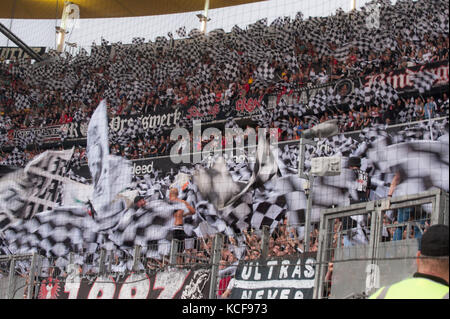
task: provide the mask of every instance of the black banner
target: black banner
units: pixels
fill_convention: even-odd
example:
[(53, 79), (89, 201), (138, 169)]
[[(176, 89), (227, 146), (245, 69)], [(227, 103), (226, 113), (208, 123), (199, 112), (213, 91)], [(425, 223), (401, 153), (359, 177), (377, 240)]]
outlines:
[[(289, 104), (296, 104), (300, 103), (307, 104), (311, 98), (315, 96), (317, 92), (322, 91), (326, 94), (338, 94), (343, 97), (355, 92), (355, 89), (362, 89), (365, 87), (370, 87), (374, 81), (378, 81), (390, 84), (400, 95), (407, 94), (417, 94), (418, 92), (414, 87), (413, 79), (418, 72), (429, 72), (436, 75), (437, 79), (433, 84), (431, 90), (426, 93), (433, 94), (438, 93), (444, 86), (447, 91), (449, 80), (449, 67), (448, 60), (396, 70), (390, 72), (353, 78), (347, 78), (323, 84), (308, 86), (296, 89), (288, 94), (281, 95)], [(269, 108), (274, 108), (280, 96), (270, 96), (268, 104)]]
[(140, 122), (144, 130), (159, 129), (168, 129), (175, 128), (181, 119), (185, 117), (185, 113), (178, 109), (170, 110), (163, 110), (156, 112), (151, 112), (153, 113), (137, 116), (116, 116), (109, 118), (109, 130), (113, 132), (120, 132), (136, 125)]
[[(170, 172), (170, 170), (178, 170), (184, 166), (188, 168), (194, 166), (194, 159), (192, 153), (189, 154), (190, 163), (174, 163), (171, 158), (170, 155), (131, 160), (132, 164), (132, 173), (137, 176), (142, 176), (148, 174), (153, 168), (155, 171), (159, 170), (164, 173), (165, 172)], [(74, 172), (79, 175), (88, 179), (90, 179), (90, 173), (87, 164), (84, 163), (80, 168), (73, 168)], [(350, 137), (356, 141), (360, 141), (360, 134), (359, 130), (354, 132), (348, 132), (344, 133), (346, 137)], [(286, 145), (298, 145), (299, 141), (297, 140), (293, 140), (279, 143), (280, 152)], [(401, 126), (394, 126), (387, 128), (387, 132), (391, 134), (396, 134), (394, 133), (400, 130), (405, 128)], [(225, 154), (224, 150), (221, 154)]]
[(60, 126), (61, 130), (61, 135), (66, 137), (64, 138), (68, 140), (86, 139), (87, 137), (88, 122), (72, 122), (70, 123), (64, 124)]
[(315, 273), (316, 253), (305, 253), (297, 257), (291, 257), (263, 260), (259, 260), (248, 262), (241, 262), (236, 271), (235, 282), (231, 296), (232, 299), (312, 299), (315, 279)]
[(254, 97), (241, 97), (237, 99), (234, 104), (234, 108), (233, 109), (235, 117), (242, 117), (251, 116), (257, 114), (259, 114), (262, 107), (267, 107), (263, 104), (266, 104), (268, 96), (256, 96)]
[[(9, 60), (11, 60), (13, 57), (17, 59), (21, 59), (29, 57), (27, 53), (22, 50), (21, 48), (15, 47), (0, 47), (0, 59)], [(45, 53), (46, 49), (46, 47), (31, 47), (31, 49), (37, 53), (39, 55), (41, 55)]]
[(399, 69), (388, 73), (383, 73), (374, 75), (370, 75), (361, 79), (364, 86), (370, 86), (375, 81), (385, 82), (389, 84), (400, 93), (415, 91), (413, 79), (418, 72), (429, 72), (437, 76), (437, 80), (433, 84), (434, 88), (443, 86), (443, 85), (447, 86), (449, 82), (449, 66), (448, 61), (443, 61), (426, 64), (427, 65), (420, 65), (403, 69)]
[(31, 137), (39, 139), (41, 143), (50, 143), (61, 140), (61, 131), (63, 127), (60, 125), (54, 125), (52, 126), (48, 126), (40, 128), (21, 129), (12, 131), (12, 138), (16, 140), (26, 140), (31, 138)]
[(224, 108), (217, 103), (215, 103), (205, 110), (201, 108), (197, 105), (192, 105), (188, 106), (184, 114), (184, 118), (188, 121), (198, 120), (202, 122), (210, 122), (224, 119), (229, 116), (233, 116), (232, 109)]
[(199, 269), (197, 270), (177, 270), (158, 272), (153, 274), (139, 273), (124, 273), (122, 274), (92, 277), (84, 277), (70, 275), (65, 278), (61, 277), (54, 278), (50, 277), (41, 279), (37, 296), (38, 299), (207, 299), (209, 294), (210, 270), (206, 269)]
[[(135, 160), (131, 160), (132, 166), (132, 174), (136, 176), (142, 176), (150, 173), (153, 169), (156, 171), (160, 171), (164, 173), (169, 172), (173, 169), (174, 170), (178, 170), (183, 166), (190, 167), (194, 164), (184, 163), (178, 164), (173, 162), (169, 155), (167, 156), (141, 159)], [(72, 167), (74, 173), (82, 177), (89, 179), (91, 178), (89, 169), (87, 163), (83, 163), (80, 167)]]

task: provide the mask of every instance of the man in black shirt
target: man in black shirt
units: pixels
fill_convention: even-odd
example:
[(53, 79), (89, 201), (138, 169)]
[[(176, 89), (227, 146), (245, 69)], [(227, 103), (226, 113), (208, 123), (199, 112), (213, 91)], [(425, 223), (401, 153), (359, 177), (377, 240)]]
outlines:
[(164, 138), (164, 136), (162, 136), (159, 142), (157, 153), (158, 156), (162, 156), (163, 155), (166, 153), (166, 146), (167, 148), (166, 142)]
[(395, 122), (396, 114), (398, 111), (397, 109), (396, 111), (396, 106), (393, 104), (392, 103), (384, 113), (384, 117), (383, 119), (385, 124), (389, 124), (387, 125), (394, 124)]
[(155, 140), (151, 140), (150, 145), (149, 152), (150, 156), (157, 156), (158, 148), (157, 150), (156, 142)]
[(348, 167), (353, 170), (355, 174), (357, 199), (351, 198), (351, 204), (356, 203), (367, 201), (369, 200), (370, 186), (370, 178), (367, 172), (360, 169), (361, 165), (361, 159), (358, 157), (349, 157)]

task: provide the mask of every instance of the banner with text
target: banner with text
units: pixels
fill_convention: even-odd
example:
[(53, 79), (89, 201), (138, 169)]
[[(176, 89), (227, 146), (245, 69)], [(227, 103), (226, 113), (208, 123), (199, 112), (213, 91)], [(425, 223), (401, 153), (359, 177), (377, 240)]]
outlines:
[(235, 281), (231, 296), (232, 299), (312, 299), (314, 286), (315, 274), (316, 253), (306, 253), (294, 258), (290, 257), (246, 262), (241, 263), (238, 267), (236, 272)]
[(50, 143), (61, 140), (61, 135), (62, 125), (54, 125), (52, 126), (48, 126), (40, 128), (23, 129), (11, 131), (10, 139), (25, 141), (35, 142), (39, 141), (39, 143)]
[(108, 275), (91, 278), (82, 277), (71, 273), (65, 278), (54, 278), (50, 277), (41, 279), (39, 287), (38, 299), (204, 299), (208, 298), (210, 275), (210, 270), (206, 269), (198, 269), (196, 270), (169, 270), (152, 274), (140, 273), (128, 273), (113, 275)]
[[(187, 168), (194, 166), (192, 152), (189, 156), (191, 163), (174, 163), (169, 155), (165, 156), (159, 156), (139, 159), (131, 160), (132, 164), (132, 174), (136, 176), (143, 176), (153, 171), (160, 171), (164, 173), (173, 170), (182, 170), (183, 166)], [(77, 168), (72, 168), (77, 175), (90, 179), (90, 174), (87, 163), (82, 163), (81, 167)], [(298, 140), (293, 140), (291, 141), (280, 142), (279, 147), (281, 153), (285, 146), (298, 146)], [(361, 137), (359, 131), (354, 132), (347, 132), (343, 134), (348, 138), (349, 137), (359, 142)], [(404, 129), (404, 126), (393, 126), (386, 129), (390, 134), (394, 135), (400, 130)], [(247, 156), (246, 152), (243, 156)], [(213, 158), (211, 155), (211, 161)]]
[[(435, 62), (402, 69), (398, 69), (393, 71), (360, 77), (350, 78), (346, 78), (323, 84), (308, 86), (296, 89), (288, 94), (281, 95), (288, 104), (296, 104), (300, 103), (307, 104), (319, 91), (323, 91), (327, 95), (333, 94), (334, 95), (338, 94), (343, 97), (355, 92), (355, 89), (361, 89), (365, 87), (369, 87), (376, 81), (389, 84), (400, 94), (415, 94), (419, 92), (414, 86), (414, 77), (420, 72), (428, 72), (435, 75), (436, 79), (428, 93), (435, 94), (444, 87), (448, 86), (449, 82), (449, 65), (448, 60), (445, 61)], [(274, 95), (269, 97), (268, 106), (271, 108), (275, 107), (279, 96)]]
[(362, 82), (365, 87), (371, 86), (374, 81), (381, 81), (381, 83), (387, 83), (400, 93), (412, 92), (416, 91), (414, 84), (414, 77), (420, 72), (428, 72), (433, 74), (437, 77), (432, 86), (434, 89), (443, 86), (447, 86), (449, 82), (449, 65), (448, 61), (441, 61), (423, 65), (419, 65), (412, 67), (402, 69), (398, 69), (390, 72), (373, 75), (369, 75), (362, 78)]
[[(0, 47), (0, 59), (9, 60), (14, 59), (12, 58), (18, 59), (16, 60), (21, 59), (29, 57), (27, 53), (20, 48), (18, 47)], [(39, 55), (41, 55), (45, 53), (46, 49), (46, 47), (31, 47), (31, 49)]]

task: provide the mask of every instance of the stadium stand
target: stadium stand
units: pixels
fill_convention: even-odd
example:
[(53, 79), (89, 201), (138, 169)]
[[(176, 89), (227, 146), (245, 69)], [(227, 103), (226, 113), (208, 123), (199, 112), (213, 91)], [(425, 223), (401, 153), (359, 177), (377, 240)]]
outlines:
[[(305, 207), (298, 207), (289, 200), (294, 193), (296, 202), (306, 203), (303, 187), (298, 187), (292, 179), (298, 166), (298, 143), (304, 131), (330, 120), (337, 120), (339, 135), (322, 143), (332, 150), (307, 148), (307, 157), (338, 155), (346, 158), (359, 155), (372, 178), (368, 190), (371, 200), (384, 199), (391, 184), (390, 175), (373, 162), (370, 147), (380, 147), (375, 140), (391, 133), (387, 146), (430, 139), (448, 145), (448, 3), (444, 1), (401, 1), (391, 4), (381, 1), (383, 22), (378, 29), (367, 27), (365, 10), (339, 11), (328, 17), (304, 19), (300, 12), (293, 19), (280, 17), (268, 25), (266, 20), (258, 21), (244, 29), (236, 26), (229, 34), (219, 29), (204, 34), (196, 30), (179, 30), (180, 40), (160, 36), (152, 43), (136, 37), (131, 44), (102, 42), (76, 54), (50, 52), (47, 61), (35, 63), (28, 59), (2, 61), (0, 65), (0, 166), (17, 172), (45, 151), (72, 149), (69, 158), (62, 164), (54, 156), (55, 165), (68, 165), (62, 172), (67, 180), (86, 186), (100, 182), (89, 165), (89, 125), (103, 100), (109, 120), (108, 150), (111, 155), (134, 161), (155, 158), (168, 158), (176, 146), (181, 153), (186, 145), (171, 137), (171, 129), (178, 128), (194, 129), (193, 120), (201, 120), (204, 127), (216, 125), (222, 132), (243, 125), (249, 129), (274, 128), (278, 133), (280, 163), (276, 166), (280, 184), (271, 184), (256, 174), (259, 162), (252, 166), (234, 164), (226, 168), (233, 183), (250, 183), (252, 198), (249, 203), (242, 194), (226, 208), (217, 209), (215, 201), (222, 193), (212, 185), (209, 193), (202, 192), (193, 178), (187, 187), (178, 186), (181, 199), (194, 206), (196, 214), (185, 218), (184, 229), (186, 239), (174, 263), (167, 219), (160, 209), (176, 209), (167, 202), (167, 193), (176, 181), (178, 173), (193, 174), (196, 168), (180, 166), (171, 170), (152, 169), (148, 174), (136, 174), (120, 187), (145, 198), (146, 205), (133, 208), (126, 194), (127, 212), (133, 210), (133, 221), (113, 212), (118, 207), (108, 206), (110, 220), (101, 215), (104, 207), (87, 200), (73, 210), (63, 207), (67, 200), (60, 191), (61, 184), (50, 185), (42, 179), (42, 190), (52, 192), (55, 205), (48, 216), (39, 215), (45, 206), (21, 207), (21, 216), (14, 215), (14, 219), (2, 216), (0, 249), (1, 255), (37, 252), (46, 258), (46, 264), (41, 266), (41, 278), (59, 277), (62, 281), (69, 276), (67, 253), (73, 253), (81, 274), (94, 277), (102, 270), (97, 265), (106, 246), (110, 274), (139, 270), (149, 274), (173, 268), (192, 269), (213, 263), (216, 232), (224, 234), (218, 267), (219, 279), (214, 298), (230, 298), (236, 271), (241, 262), (256, 262), (263, 257), (280, 260), (319, 251), (319, 214), (317, 209), (307, 248), (303, 235)], [(382, 241), (388, 242), (417, 237), (430, 225), (430, 218), (419, 206), (409, 210), (406, 220), (396, 212), (383, 217)], [(340, 196), (347, 198), (344, 205), (350, 205), (351, 192), (343, 185), (329, 185), (321, 178), (322, 197), (333, 197), (337, 188), (345, 195), (336, 195), (336, 200), (315, 199), (314, 208), (326, 209), (340, 206)], [(335, 219), (332, 243), (333, 248), (347, 247), (339, 232), (363, 229), (370, 232), (370, 222), (347, 218)], [(194, 151), (203, 149), (215, 141), (213, 136), (200, 142), (190, 133), (188, 143)], [(75, 236), (53, 236), (50, 228), (60, 229), (68, 219)], [(325, 281), (329, 284), (321, 298), (330, 298), (333, 263), (331, 259)], [(211, 167), (202, 162), (205, 176), (225, 175), (219, 166)], [(419, 191), (437, 186), (448, 193), (448, 179), (442, 178)], [(216, 142), (214, 149), (226, 149), (228, 136), (224, 133)], [(408, 220), (421, 221), (414, 227), (398, 226)], [(26, 274), (32, 265), (25, 260), (20, 273)], [(81, 229), (92, 223), (99, 233)], [(132, 258), (137, 245), (141, 248), (140, 258)], [(119, 161), (114, 164), (118, 171), (125, 167)], [(16, 211), (3, 204), (2, 210)], [(403, 181), (408, 179), (408, 173), (403, 172)], [(269, 236), (262, 234), (266, 225)], [(88, 237), (89, 245), (81, 244)]]

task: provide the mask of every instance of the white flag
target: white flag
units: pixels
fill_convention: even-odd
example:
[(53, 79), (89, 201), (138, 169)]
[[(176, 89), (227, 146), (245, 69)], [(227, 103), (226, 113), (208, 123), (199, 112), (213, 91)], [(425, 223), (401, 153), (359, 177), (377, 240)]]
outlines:
[(117, 195), (131, 184), (132, 175), (131, 162), (125, 159), (115, 156), (109, 155), (108, 130), (108, 125), (106, 103), (104, 99), (99, 105), (92, 116), (88, 126), (87, 143), (86, 151), (88, 160), (88, 165), (92, 178), (93, 184), (92, 205), (95, 211), (97, 223), (100, 231), (113, 228), (118, 222), (123, 211), (126, 209), (127, 205), (124, 199)]

